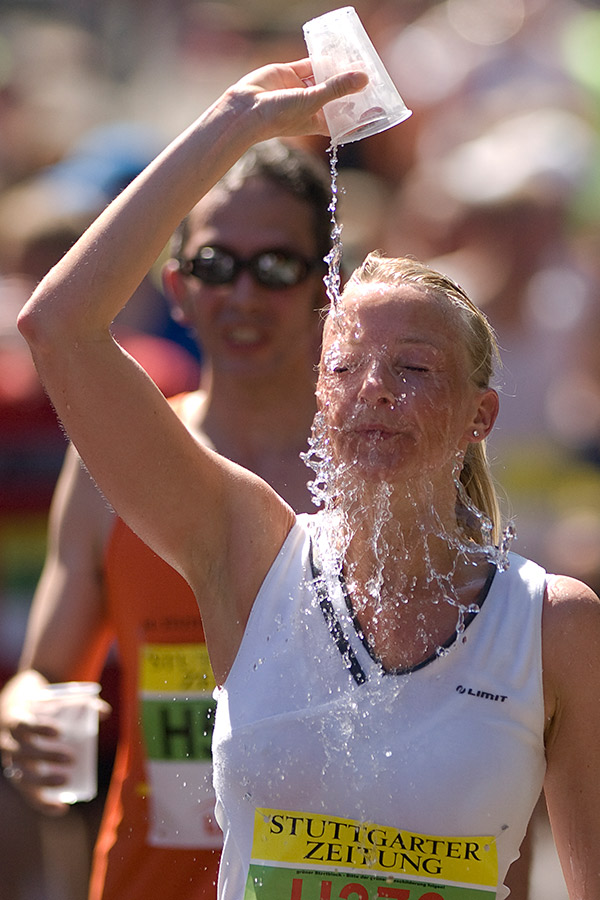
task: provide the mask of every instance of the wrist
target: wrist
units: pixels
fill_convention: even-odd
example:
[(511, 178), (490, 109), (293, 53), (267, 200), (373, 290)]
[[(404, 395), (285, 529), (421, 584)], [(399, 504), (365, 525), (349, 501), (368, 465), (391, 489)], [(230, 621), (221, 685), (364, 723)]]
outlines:
[(255, 144), (273, 136), (272, 130), (267, 133), (266, 123), (264, 118), (259, 111), (255, 92), (239, 83), (237, 83), (225, 90), (220, 99), (221, 113), (224, 117), (228, 139), (233, 141), (241, 154)]

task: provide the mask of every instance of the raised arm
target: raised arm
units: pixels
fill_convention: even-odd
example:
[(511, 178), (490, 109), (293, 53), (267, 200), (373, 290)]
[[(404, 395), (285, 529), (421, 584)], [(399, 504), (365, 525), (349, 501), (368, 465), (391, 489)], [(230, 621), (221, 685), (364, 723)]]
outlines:
[(552, 828), (570, 898), (574, 900), (598, 900), (600, 894), (600, 601), (588, 587), (571, 578), (558, 577), (550, 580), (543, 624), (544, 684), (547, 709), (546, 743), (547, 771), (544, 786)]
[(209, 632), (213, 608), (230, 605), (222, 624), (242, 619), (293, 520), (292, 512), (263, 481), (200, 446), (190, 435), (147, 376), (110, 337), (110, 323), (146, 273), (180, 220), (250, 145), (274, 136), (326, 131), (321, 105), (364, 86), (364, 74), (339, 76), (320, 86), (305, 86), (313, 74), (308, 60), (291, 64), (267, 66), (240, 80), (148, 167), (99, 218), (58, 265), (48, 274), (23, 310), (18, 325), (30, 345), (38, 371), (69, 434), (103, 492), (138, 534), (182, 573), (198, 594), (221, 602), (202, 609)]

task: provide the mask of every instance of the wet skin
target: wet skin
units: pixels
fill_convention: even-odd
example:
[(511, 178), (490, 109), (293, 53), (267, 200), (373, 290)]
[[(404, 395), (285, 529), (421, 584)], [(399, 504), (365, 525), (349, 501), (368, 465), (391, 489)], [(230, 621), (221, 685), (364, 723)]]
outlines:
[[(471, 363), (462, 327), (453, 307), (415, 284), (352, 286), (326, 324), (317, 396), (336, 466), (345, 472), (334, 490), (337, 505), (344, 508), (349, 541), (345, 551), (344, 570), (355, 613), (376, 655), (386, 667), (410, 666), (429, 656), (456, 631), (459, 605), (466, 607), (475, 600), (489, 570), (486, 558), (476, 545), (468, 549), (468, 561), (455, 547), (461, 536), (456, 519), (456, 480), (469, 442), (481, 440), (492, 427), (498, 403), (495, 391), (479, 387), (471, 376)], [(375, 595), (370, 587), (374, 577), (379, 586)], [(452, 604), (438, 602), (448, 595)], [(393, 491), (380, 491), (385, 482)]]
[(358, 285), (348, 290), (338, 311), (326, 323), (322, 361), (318, 387), (318, 400), (330, 432), (335, 461), (360, 468), (360, 478), (386, 479), (397, 484), (415, 479), (444, 486), (463, 456), (479, 420), (493, 401), (490, 391), (480, 389), (470, 377), (469, 358), (455, 314), (448, 306), (415, 285)]

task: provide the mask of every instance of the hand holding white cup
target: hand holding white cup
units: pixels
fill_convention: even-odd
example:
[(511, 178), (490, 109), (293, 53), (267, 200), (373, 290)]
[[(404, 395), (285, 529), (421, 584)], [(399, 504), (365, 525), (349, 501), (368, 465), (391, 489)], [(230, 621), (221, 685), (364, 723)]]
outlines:
[(30, 714), (37, 723), (56, 727), (57, 737), (52, 739), (38, 738), (37, 742), (40, 747), (57, 750), (62, 748), (71, 759), (70, 763), (61, 764), (47, 762), (39, 765), (48, 774), (63, 775), (63, 783), (52, 786), (45, 786), (40, 792), (45, 800), (70, 804), (93, 799), (97, 793), (97, 756), (99, 713), (101, 702), (98, 698), (100, 685), (94, 682), (68, 682), (46, 685), (31, 698), (28, 704)]
[(323, 109), (333, 145), (342, 145), (383, 131), (403, 121), (411, 115), (366, 32), (354, 8), (342, 7), (310, 20), (304, 24), (303, 31), (316, 82), (320, 83), (333, 75), (349, 71), (363, 70), (368, 75), (369, 81), (366, 87), (361, 91), (327, 103)]

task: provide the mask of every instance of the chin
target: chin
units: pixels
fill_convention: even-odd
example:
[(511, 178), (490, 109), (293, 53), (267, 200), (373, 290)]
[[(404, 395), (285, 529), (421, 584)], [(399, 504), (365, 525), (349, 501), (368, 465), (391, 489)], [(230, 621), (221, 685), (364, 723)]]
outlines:
[[(361, 448), (350, 454), (345, 453), (334, 459), (334, 463), (351, 478), (355, 476), (363, 483), (373, 482), (377, 484), (383, 481), (389, 482), (394, 481), (406, 466), (406, 461), (399, 460), (396, 454), (385, 453), (373, 448)], [(412, 470), (416, 469), (413, 463)]]

